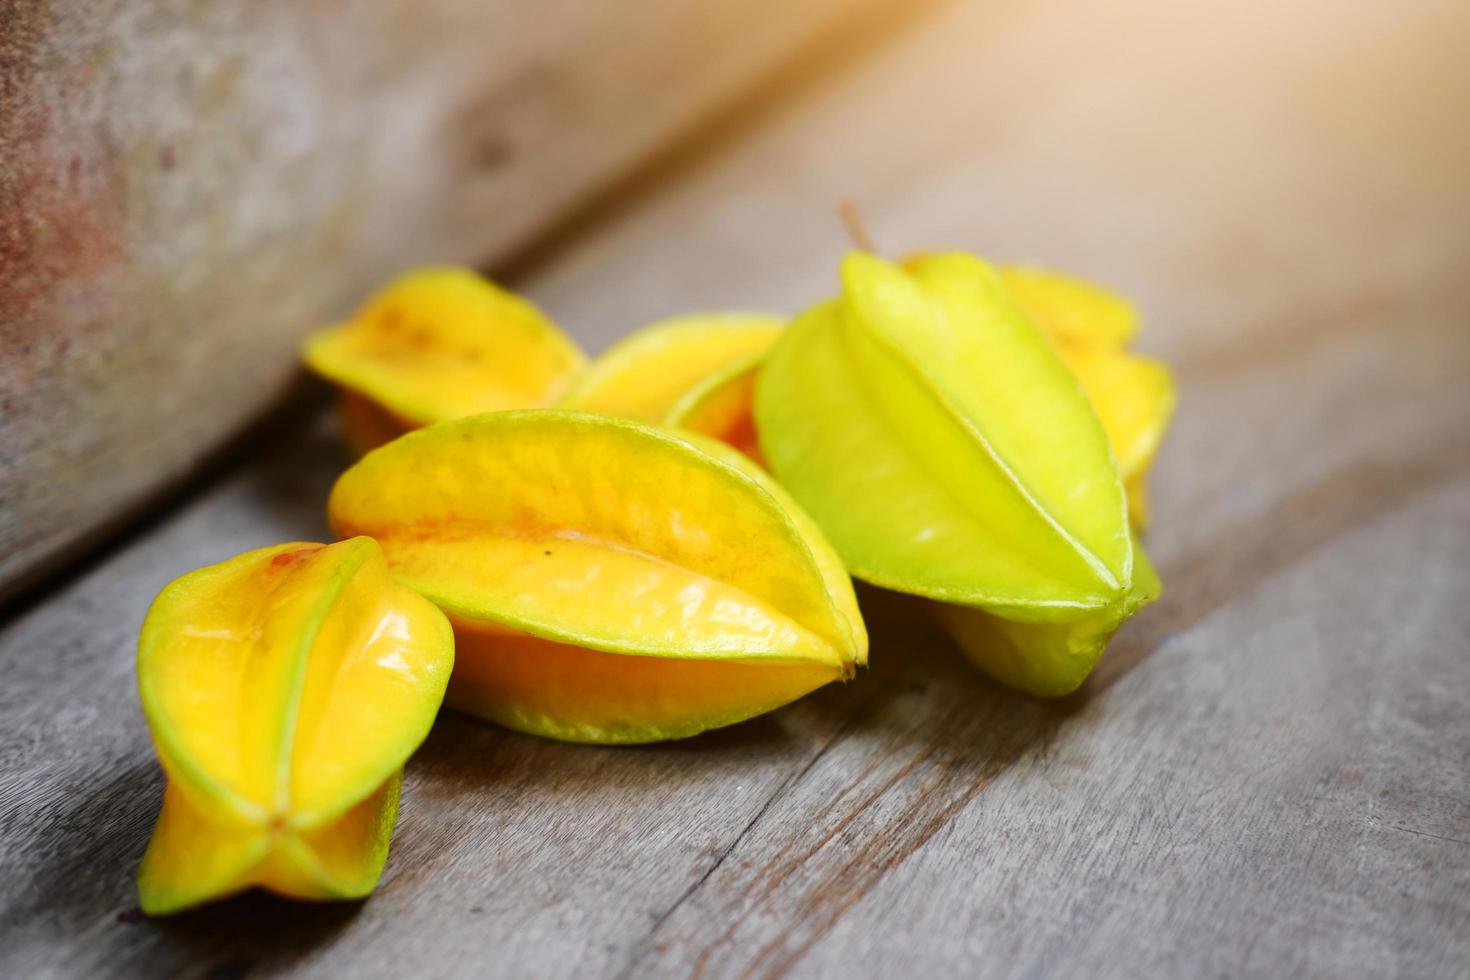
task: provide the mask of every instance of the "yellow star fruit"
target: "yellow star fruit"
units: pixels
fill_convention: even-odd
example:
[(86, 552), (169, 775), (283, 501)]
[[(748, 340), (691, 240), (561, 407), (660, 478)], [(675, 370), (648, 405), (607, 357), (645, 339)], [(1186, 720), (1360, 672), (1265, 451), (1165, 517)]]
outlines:
[(1142, 530), (1147, 526), (1148, 515), (1146, 475), (1167, 428), (1176, 398), (1171, 372), (1162, 362), (1121, 351), (1078, 348), (1060, 345), (1057, 352), (1075, 375), (1098, 415), (1111, 444), (1126, 486), (1131, 519), (1135, 529)]
[(545, 406), (558, 401), (585, 368), (586, 360), (580, 349), (532, 304), (464, 268), (425, 268), (405, 274), (372, 296), (349, 321), (313, 334), (304, 345), (304, 357), (310, 368), (343, 388), (342, 423), (349, 444), (360, 453), (418, 426), (489, 411)]
[(1129, 529), (1123, 485), (1106, 433), (1071, 372), (1011, 297), (997, 272), (977, 258), (957, 253), (918, 257), (905, 270), (869, 255), (855, 252), (842, 263), (842, 297), (811, 308), (789, 327), (761, 370), (754, 398), (761, 450), (778, 479), (821, 526), (854, 576), (956, 606), (944, 614), (968, 655), (999, 680), (1039, 695), (1064, 695), (1084, 681), (1120, 621), (1157, 595), (1157, 580), (1140, 560)]
[(657, 322), (633, 332), (595, 359), (578, 384), (562, 400), (560, 407), (629, 417), (647, 422), (661, 422), (687, 392), (713, 373), (770, 349), (779, 337), (784, 321), (778, 317), (751, 313), (691, 314)]
[(1023, 313), (1059, 343), (1088, 348), (1121, 349), (1135, 337), (1138, 327), (1138, 316), (1132, 305), (1123, 298), (1094, 284), (1039, 268), (1021, 265), (999, 267), (1000, 279)]
[(380, 541), (394, 576), (438, 605), (451, 617), (457, 640), (457, 663), (448, 698), (451, 705), (519, 730), (574, 742), (631, 743), (683, 737), (769, 711), (833, 680), (847, 678), (866, 660), (867, 639), (849, 580), (840, 561), (812, 522), (760, 470), (723, 445), (614, 416), (557, 410), (497, 412), (416, 431), (367, 455), (340, 478), (329, 500), (329, 520), (339, 535), (369, 534)]
[(356, 538), (331, 545), (291, 543), (253, 551), (178, 578), (160, 593), (148, 613), (140, 637), (138, 671), (141, 701), (167, 780), (163, 808), (139, 872), (140, 905), (149, 914), (170, 913), (254, 886), (304, 900), (357, 898), (372, 892), (383, 867), (397, 810), (402, 766), (426, 734), (441, 703), (453, 663), (453, 636), (446, 618), (429, 602), (391, 580), (380, 549), (371, 539)]
[(1177, 398), (1171, 372), (1162, 362), (1128, 353), (1124, 348), (1137, 332), (1137, 315), (1127, 301), (1093, 284), (1035, 268), (1010, 266), (1000, 270), (1003, 283), (1024, 312), (1051, 339), (1059, 355), (1077, 377), (1106, 430), (1124, 479), (1133, 527), (1143, 530), (1148, 518), (1146, 474), (1166, 431)]
[(738, 450), (752, 460), (763, 465), (753, 415), (754, 390), (759, 371), (767, 352), (761, 352), (738, 359), (712, 372), (685, 392), (671, 408), (663, 420), (665, 425), (709, 436)]

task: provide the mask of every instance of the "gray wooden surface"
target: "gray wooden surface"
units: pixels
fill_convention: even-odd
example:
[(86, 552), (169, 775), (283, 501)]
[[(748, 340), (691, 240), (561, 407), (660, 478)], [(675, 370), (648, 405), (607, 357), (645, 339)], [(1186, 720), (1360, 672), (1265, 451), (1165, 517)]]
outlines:
[(972, 672), (912, 602), (865, 590), (874, 660), (869, 673), (760, 720), (683, 743), (628, 750), (550, 744), (447, 713), (410, 766), (393, 852), (379, 893), (361, 905), (301, 907), (254, 895), (164, 922), (140, 921), (130, 883), (162, 791), (133, 690), (133, 640), (147, 602), (169, 577), (253, 546), (325, 534), (321, 500), (340, 462), (320, 421), (281, 425), (251, 459), (11, 620), (0, 635), (0, 975), (599, 976), (1190, 976), (1463, 977), (1470, 969), (1470, 134), (1470, 10), (1461, 3), (1077, 3), (951, 4), (704, 145), (518, 268), (517, 282), (595, 346), (647, 318), (703, 305), (791, 309), (830, 288), (841, 239), (830, 200), (853, 195), (885, 251), (947, 244), (1049, 262), (1115, 283), (1139, 299), (1149, 321), (1145, 346), (1179, 366), (1179, 420), (1158, 464), (1151, 549), (1165, 580), (1165, 598), (1127, 626), (1081, 695), (1050, 705), (1001, 691)]

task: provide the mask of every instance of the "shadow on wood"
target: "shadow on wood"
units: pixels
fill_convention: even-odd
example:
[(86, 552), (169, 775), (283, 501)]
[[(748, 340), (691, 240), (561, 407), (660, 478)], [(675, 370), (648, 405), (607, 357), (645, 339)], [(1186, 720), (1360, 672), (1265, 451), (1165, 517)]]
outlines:
[(246, 977), (265, 959), (274, 970), (284, 967), (321, 947), (349, 926), (363, 909), (360, 901), (315, 904), (290, 902), (256, 890), (228, 900), (163, 919), (144, 921), (142, 927), (157, 931), (159, 943), (186, 951), (189, 969), (205, 973), (214, 980)]
[[(912, 598), (861, 586), (859, 592), (875, 650), (871, 669), (846, 689), (826, 689), (785, 711), (826, 715), (828, 736), (814, 746), (804, 765), (781, 783), (743, 832), (718, 855), (703, 876), (657, 919), (621, 976), (638, 976), (673, 953), (673, 963), (693, 961), (693, 971), (720, 974), (738, 960), (740, 970), (757, 975), (779, 975), (792, 965), (889, 872), (934, 836), (1013, 765), (1033, 752), (1047, 752), (1061, 727), (1080, 710), (1076, 703), (1039, 701), (996, 686), (974, 670)], [(700, 919), (721, 908), (724, 931), (697, 951), (677, 950), (688, 916)], [(783, 931), (753, 956), (738, 938), (747, 920), (781, 914)], [(829, 792), (822, 762), (838, 750), (863, 757), (862, 772)]]
[(44, 856), (30, 882), (28, 903), (7, 910), (7, 924), (69, 937), (101, 929), (131, 935), (115, 941), (114, 950), (152, 948), (153, 962), (187, 963), (189, 970), (220, 978), (245, 976), (259, 959), (268, 956), (274, 966), (285, 965), (324, 943), (349, 924), (361, 908), (361, 902), (311, 904), (288, 902), (260, 892), (252, 892), (170, 917), (150, 920), (137, 908), (134, 877), (159, 808), (163, 782), (161, 769), (151, 761), (130, 767), (92, 793), (80, 788), (60, 802), (24, 846)]

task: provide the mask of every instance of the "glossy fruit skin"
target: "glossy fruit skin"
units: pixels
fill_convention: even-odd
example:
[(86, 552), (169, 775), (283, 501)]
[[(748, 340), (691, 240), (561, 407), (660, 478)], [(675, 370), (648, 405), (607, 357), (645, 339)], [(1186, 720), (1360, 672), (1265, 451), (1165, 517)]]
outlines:
[(755, 387), (755, 414), (762, 452), (779, 480), (822, 527), (854, 575), (879, 585), (927, 597), (1003, 620), (1032, 669), (1006, 669), (1000, 659), (974, 658), (1003, 681), (1038, 695), (1056, 696), (1076, 688), (1095, 661), (1113, 628), (1157, 590), (1135, 587), (1135, 545), (1129, 531), (1123, 482), (1105, 431), (1071, 371), (1009, 293), (1001, 277), (981, 260), (961, 254), (925, 255), (901, 268), (857, 252), (843, 261), (841, 298), (812, 308), (797, 319), (770, 355)]
[(563, 741), (610, 745), (637, 744), (683, 738), (745, 720), (783, 706), (843, 676), (841, 669), (817, 662), (794, 661), (777, 665), (764, 659), (658, 657), (645, 655), (617, 655), (576, 644), (569, 644), (453, 616), (460, 663), (446, 701), (450, 706), (515, 730)]
[(1028, 319), (1047, 333), (1055, 342), (1081, 348), (1122, 350), (1136, 337), (1139, 319), (1136, 311), (1126, 299), (1098, 285), (1053, 271), (1027, 265), (1006, 265), (997, 270), (1007, 291)]
[(165, 588), (150, 609), (140, 637), (138, 673), (141, 702), (168, 782), (162, 811), (139, 872), (140, 905), (150, 914), (168, 914), (254, 886), (301, 899), (355, 899), (371, 892), (383, 868), (396, 813), (403, 762), (424, 737), (442, 700), (453, 662), (453, 636), (447, 620), (431, 603), (391, 581), (377, 543), (361, 538), (330, 545), (297, 542), (261, 549), (185, 575)]
[(1030, 299), (1023, 307), (1077, 378), (1104, 427), (1124, 478), (1133, 529), (1142, 532), (1148, 523), (1147, 473), (1167, 431), (1176, 404), (1177, 392), (1171, 371), (1163, 362), (1131, 353), (1124, 346), (1137, 332), (1136, 316), (1125, 301), (1096, 286), (1056, 274), (1030, 270), (1023, 293), (1018, 294), (1010, 276), (1005, 280), (1013, 293)]
[[(1121, 483), (1103, 432), (1074, 379), (1038, 332), (1007, 303), (1003, 290), (983, 263), (960, 256), (934, 257), (945, 289), (932, 289), (916, 277), (869, 256), (856, 254), (845, 261), (843, 300), (817, 305), (796, 320), (768, 360), (756, 388), (756, 416), (762, 449), (778, 479), (819, 523), (853, 573), (872, 582), (932, 598), (1042, 616), (1105, 606), (1125, 593), (1132, 555)], [(975, 315), (952, 314), (944, 308), (951, 301), (980, 308)]]
[[(1022, 313), (1040, 330), (1078, 379), (1104, 427), (1115, 454), (1126, 489), (1132, 528), (1141, 532), (1148, 524), (1147, 472), (1167, 430), (1176, 403), (1177, 391), (1170, 369), (1162, 362), (1133, 354), (1126, 349), (1139, 332), (1139, 315), (1126, 299), (1097, 284), (1036, 266), (1008, 265), (997, 269), (1002, 284)], [(907, 269), (924, 260), (923, 254), (904, 260)]]
[(1027, 622), (999, 617), (977, 608), (952, 604), (935, 604), (935, 612), (960, 649), (971, 662), (1004, 685), (1041, 697), (1062, 697), (1080, 688), (1104, 653), (1114, 633), (1128, 617), (1157, 599), (1162, 591), (1158, 576), (1141, 547), (1136, 549), (1136, 565), (1133, 585), (1123, 601), (1092, 614), (1058, 622)]
[(765, 458), (761, 455), (753, 412), (755, 384), (768, 352), (763, 351), (735, 360), (712, 372), (686, 391), (664, 417), (664, 425), (711, 437), (735, 449), (763, 467)]
[(582, 378), (559, 403), (562, 408), (623, 416), (651, 423), (662, 422), (689, 391), (732, 364), (765, 354), (776, 342), (785, 323), (782, 318), (761, 313), (727, 312), (691, 314), (659, 321), (634, 331), (594, 360)]
[(750, 473), (734, 451), (613, 416), (550, 410), (497, 413), (429, 427), (371, 453), (341, 477), (329, 501), (329, 519), (339, 534), (371, 534), (380, 541), (395, 576), (441, 606), (454, 622), (461, 649), (450, 703), (511, 727), (554, 738), (605, 743), (645, 742), (686, 736), (761, 713), (823, 684), (849, 676), (866, 658), (867, 642), (849, 580), (815, 526), (781, 492)]
[(351, 449), (361, 452), (419, 425), (491, 411), (549, 405), (560, 399), (586, 368), (586, 358), (576, 344), (534, 305), (465, 268), (432, 267), (409, 271), (372, 296), (350, 320), (314, 333), (304, 344), (303, 357), (310, 368), (344, 389), (343, 428)]

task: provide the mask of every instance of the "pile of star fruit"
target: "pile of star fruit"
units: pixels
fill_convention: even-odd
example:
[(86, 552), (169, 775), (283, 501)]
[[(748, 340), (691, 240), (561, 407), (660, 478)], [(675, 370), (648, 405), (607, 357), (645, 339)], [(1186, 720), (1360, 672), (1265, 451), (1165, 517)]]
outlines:
[(1128, 303), (1092, 285), (1030, 268), (993, 267), (969, 254), (921, 254), (896, 265), (859, 251), (841, 262), (841, 291), (792, 320), (741, 313), (683, 316), (638, 330), (592, 362), (535, 306), (464, 269), (425, 269), (389, 284), (348, 321), (309, 338), (306, 363), (341, 388), (341, 426), (358, 459), (332, 489), (327, 509), (336, 544), (290, 542), (250, 552), (174, 580), (155, 600), (141, 633), (138, 668), (142, 703), (168, 780), (161, 814), (138, 876), (144, 911), (167, 914), (253, 886), (304, 899), (361, 898), (374, 888), (385, 862), (405, 764), (443, 704), (525, 733), (606, 745), (681, 738), (768, 712), (832, 681), (850, 679), (868, 659), (868, 638), (850, 577), (924, 598), (970, 660), (999, 682), (1041, 697), (1063, 696), (1082, 684), (1121, 621), (1159, 595), (1159, 580), (1134, 535), (1146, 520), (1144, 477), (1171, 414), (1175, 392), (1166, 367), (1127, 351), (1137, 320)]

